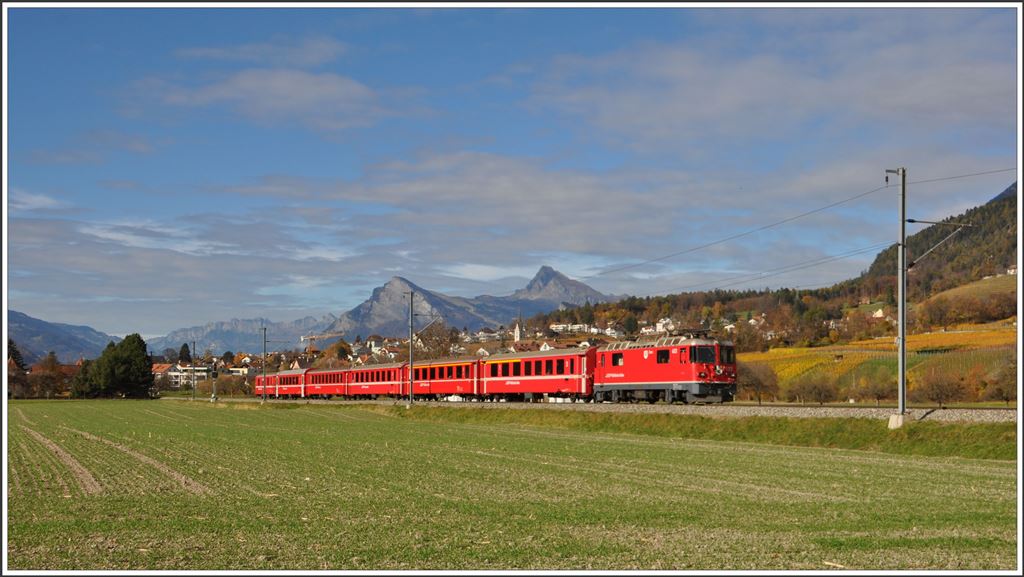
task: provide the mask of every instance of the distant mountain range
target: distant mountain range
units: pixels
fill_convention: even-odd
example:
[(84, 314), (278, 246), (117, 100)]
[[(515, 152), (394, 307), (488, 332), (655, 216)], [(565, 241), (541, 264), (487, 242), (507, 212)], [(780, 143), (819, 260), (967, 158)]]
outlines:
[(162, 354), (164, 350), (169, 348), (178, 353), (182, 344), (188, 344), (191, 350), (194, 341), (196, 350), (200, 352), (210, 349), (215, 355), (222, 355), (225, 351), (258, 353), (263, 350), (263, 335), (262, 327), (266, 327), (267, 351), (300, 348), (300, 336), (321, 333), (323, 329), (338, 320), (335, 315), (329, 314), (319, 319), (309, 316), (290, 322), (275, 322), (262, 318), (246, 319), (212, 322), (205, 325), (174, 330), (166, 336), (148, 340), (147, 345), (154, 354)]
[(32, 364), (40, 360), (52, 350), (62, 363), (70, 364), (81, 358), (90, 359), (98, 357), (110, 342), (121, 342), (121, 338), (103, 333), (86, 326), (80, 326), (43, 321), (14, 310), (8, 310), (8, 337), (15, 342), (26, 364)]
[[(299, 338), (305, 335), (339, 333), (350, 343), (358, 336), (367, 337), (374, 334), (389, 337), (408, 335), (408, 293), (413, 290), (417, 330), (439, 315), (450, 327), (474, 331), (487, 326), (510, 325), (517, 316), (525, 318), (562, 307), (620, 300), (617, 296), (605, 295), (578, 281), (572, 280), (548, 266), (543, 266), (527, 286), (506, 297), (480, 296), (474, 298), (454, 297), (424, 289), (401, 277), (394, 277), (383, 286), (374, 289), (369, 299), (339, 317), (332, 314), (317, 318), (311, 316), (289, 322), (273, 322), (263, 318), (235, 319), (175, 330), (165, 336), (147, 340), (147, 346), (153, 354), (161, 354), (168, 348), (177, 352), (186, 343), (200, 352), (209, 349), (219, 355), (226, 351), (260, 352), (263, 348), (263, 327), (267, 328), (268, 350), (302, 348), (305, 344)], [(121, 340), (88, 328), (50, 323), (10, 310), (10, 334), (28, 363), (40, 359), (50, 350), (54, 350), (62, 361), (70, 362), (81, 357), (89, 359), (98, 357), (108, 342)], [(321, 348), (337, 338), (317, 341)]]

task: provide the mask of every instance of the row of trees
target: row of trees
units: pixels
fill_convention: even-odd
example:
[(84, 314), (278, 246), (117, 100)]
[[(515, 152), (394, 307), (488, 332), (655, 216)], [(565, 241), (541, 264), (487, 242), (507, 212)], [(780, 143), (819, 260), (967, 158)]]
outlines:
[[(769, 365), (758, 362), (748, 363), (740, 362), (738, 369), (738, 396), (744, 400), (756, 400), (759, 404), (766, 400), (822, 404), (848, 398), (873, 401), (878, 405), (881, 401), (895, 399), (897, 395), (897, 380), (895, 375), (882, 367), (859, 373), (854, 380), (842, 384), (838, 378), (825, 374), (813, 373), (800, 376), (783, 386)], [(941, 368), (933, 368), (911, 375), (907, 393), (913, 403), (933, 402), (944, 408), (949, 403), (960, 401), (999, 401), (1008, 404), (1016, 399), (1016, 357), (991, 377), (978, 367), (964, 372), (956, 372)]]

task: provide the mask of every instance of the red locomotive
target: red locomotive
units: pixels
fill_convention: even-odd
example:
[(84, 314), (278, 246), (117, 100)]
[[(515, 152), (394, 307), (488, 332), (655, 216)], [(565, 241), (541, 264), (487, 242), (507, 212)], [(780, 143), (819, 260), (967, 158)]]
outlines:
[[(455, 395), (468, 400), (530, 401), (545, 397), (560, 397), (575, 401), (612, 402), (631, 401), (701, 403), (732, 401), (736, 393), (736, 354), (731, 342), (708, 338), (705, 332), (686, 336), (666, 337), (651, 341), (621, 342), (585, 349), (554, 349), (549, 351), (500, 354), (484, 358), (450, 359), (413, 362), (413, 398), (440, 399)], [(254, 395), (293, 398), (324, 398), (339, 397), (349, 399), (386, 397), (405, 398), (409, 396), (409, 375), (408, 362), (332, 370), (293, 370), (255, 378)]]

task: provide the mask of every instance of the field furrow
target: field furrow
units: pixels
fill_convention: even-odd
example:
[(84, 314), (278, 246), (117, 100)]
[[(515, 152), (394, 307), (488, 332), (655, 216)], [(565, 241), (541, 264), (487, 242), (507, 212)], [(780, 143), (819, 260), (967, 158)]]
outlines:
[(191, 492), (197, 494), (204, 494), (210, 491), (206, 487), (192, 479), (182, 474), (176, 470), (146, 455), (133, 450), (123, 445), (107, 439), (93, 435), (90, 433), (68, 428), (69, 431), (76, 433), (92, 441), (103, 443), (120, 451), (141, 462), (151, 466), (178, 482), (182, 487)]
[(61, 447), (38, 432), (22, 425), (22, 429), (52, 452), (73, 474), (82, 492), (88, 495), (92, 495), (102, 492), (102, 488), (89, 470), (84, 467), (81, 463)]

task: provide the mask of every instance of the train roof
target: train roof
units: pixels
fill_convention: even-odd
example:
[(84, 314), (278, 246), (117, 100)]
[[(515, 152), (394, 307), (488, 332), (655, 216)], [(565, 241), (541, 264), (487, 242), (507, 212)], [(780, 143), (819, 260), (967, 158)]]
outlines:
[(481, 359), (485, 362), (496, 360), (521, 359), (524, 358), (540, 358), (557, 356), (578, 355), (586, 354), (588, 349), (574, 348), (565, 348), (561, 349), (552, 349), (545, 351), (531, 351), (512, 353), (505, 353), (492, 355)]
[(413, 367), (428, 365), (441, 365), (458, 364), (473, 363), (481, 358), (477, 356), (461, 356), (463, 357), (438, 359), (416, 360), (414, 357)]
[(685, 336), (663, 337), (655, 339), (650, 339), (638, 341), (621, 341), (600, 346), (601, 351), (608, 351), (632, 349), (695, 345), (710, 345), (719, 344), (731, 346), (731, 342), (725, 341), (719, 341), (707, 338), (696, 338), (689, 335)]
[(367, 365), (363, 365), (356, 367), (351, 367), (346, 370), (376, 370), (389, 369), (400, 368), (404, 367), (408, 363), (403, 362), (399, 363), (377, 364)]

